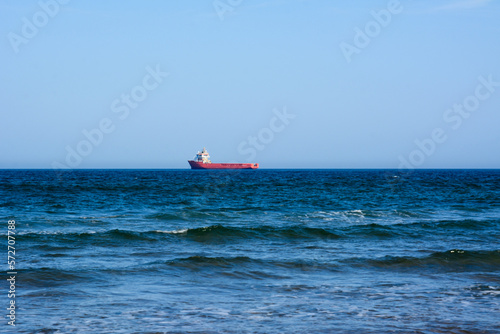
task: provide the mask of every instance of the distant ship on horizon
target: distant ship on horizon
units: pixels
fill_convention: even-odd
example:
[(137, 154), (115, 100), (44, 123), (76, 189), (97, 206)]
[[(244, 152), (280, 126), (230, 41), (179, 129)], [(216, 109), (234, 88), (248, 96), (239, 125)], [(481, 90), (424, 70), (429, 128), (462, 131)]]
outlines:
[(260, 165), (257, 163), (212, 163), (208, 152), (204, 146), (202, 151), (197, 153), (194, 160), (187, 160), (192, 169), (257, 169)]

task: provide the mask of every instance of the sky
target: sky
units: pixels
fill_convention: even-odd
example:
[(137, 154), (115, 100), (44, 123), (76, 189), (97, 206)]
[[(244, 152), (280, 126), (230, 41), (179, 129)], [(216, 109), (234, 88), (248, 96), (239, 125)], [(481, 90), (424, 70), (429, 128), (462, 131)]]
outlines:
[(196, 0), (184, 1), (144, 0), (117, 1), (47, 0), (2, 0), (0, 4), (0, 168), (37, 168), (70, 169), (93, 168), (189, 168), (187, 161), (206, 146), (213, 162), (255, 162), (266, 168), (500, 168), (500, 0), (363, 0), (351, 1), (313, 0)]

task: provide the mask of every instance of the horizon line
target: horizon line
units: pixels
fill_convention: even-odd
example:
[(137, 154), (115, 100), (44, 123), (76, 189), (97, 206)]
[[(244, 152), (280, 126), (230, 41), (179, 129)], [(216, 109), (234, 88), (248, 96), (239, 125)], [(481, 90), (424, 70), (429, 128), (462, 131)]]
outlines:
[[(264, 168), (252, 169), (253, 171), (262, 170), (392, 170), (405, 171), (428, 170), (500, 170), (500, 167), (445, 167), (423, 168), (398, 168), (376, 167), (368, 167), (364, 168), (356, 167), (345, 167), (341, 168), (333, 167), (322, 168), (318, 167), (288, 168), (274, 167), (276, 168)], [(180, 168), (153, 168), (145, 167), (147, 168), (131, 167), (106, 167), (102, 168), (94, 167), (84, 168), (62, 169), (28, 167), (22, 168), (0, 168), (0, 171), (5, 170), (51, 170), (57, 172), (66, 172), (86, 170), (185, 170), (208, 171), (212, 171), (217, 170), (221, 171), (228, 170), (246, 170), (244, 169), (202, 169)]]

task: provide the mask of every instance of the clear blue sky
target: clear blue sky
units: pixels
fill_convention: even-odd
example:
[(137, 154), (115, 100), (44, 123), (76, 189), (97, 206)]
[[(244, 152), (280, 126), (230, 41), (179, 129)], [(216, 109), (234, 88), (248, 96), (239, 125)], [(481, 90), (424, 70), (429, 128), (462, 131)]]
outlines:
[(404, 162), (418, 168), (500, 168), (500, 1), (476, 0), (338, 1), (316, 0), (230, 0), (156, 1), (5, 0), (0, 3), (1, 61), (0, 80), (0, 168), (50, 168), (54, 166), (80, 168), (188, 168), (187, 160), (206, 145), (214, 162), (241, 161), (259, 162), (262, 168), (397, 168)]

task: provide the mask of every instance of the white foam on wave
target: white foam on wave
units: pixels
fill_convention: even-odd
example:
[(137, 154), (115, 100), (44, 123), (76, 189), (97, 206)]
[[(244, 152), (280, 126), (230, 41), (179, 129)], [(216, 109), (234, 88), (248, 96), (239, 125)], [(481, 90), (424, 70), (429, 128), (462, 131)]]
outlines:
[(98, 232), (96, 231), (87, 231), (77, 230), (61, 231), (57, 230), (59, 231), (26, 231), (18, 232), (17, 235), (27, 235), (31, 234), (40, 235), (55, 235), (74, 234), (94, 234)]
[(159, 233), (174, 234), (182, 234), (187, 233), (188, 229), (186, 228), (187, 229), (183, 229), (168, 231), (156, 230), (155, 232)]

